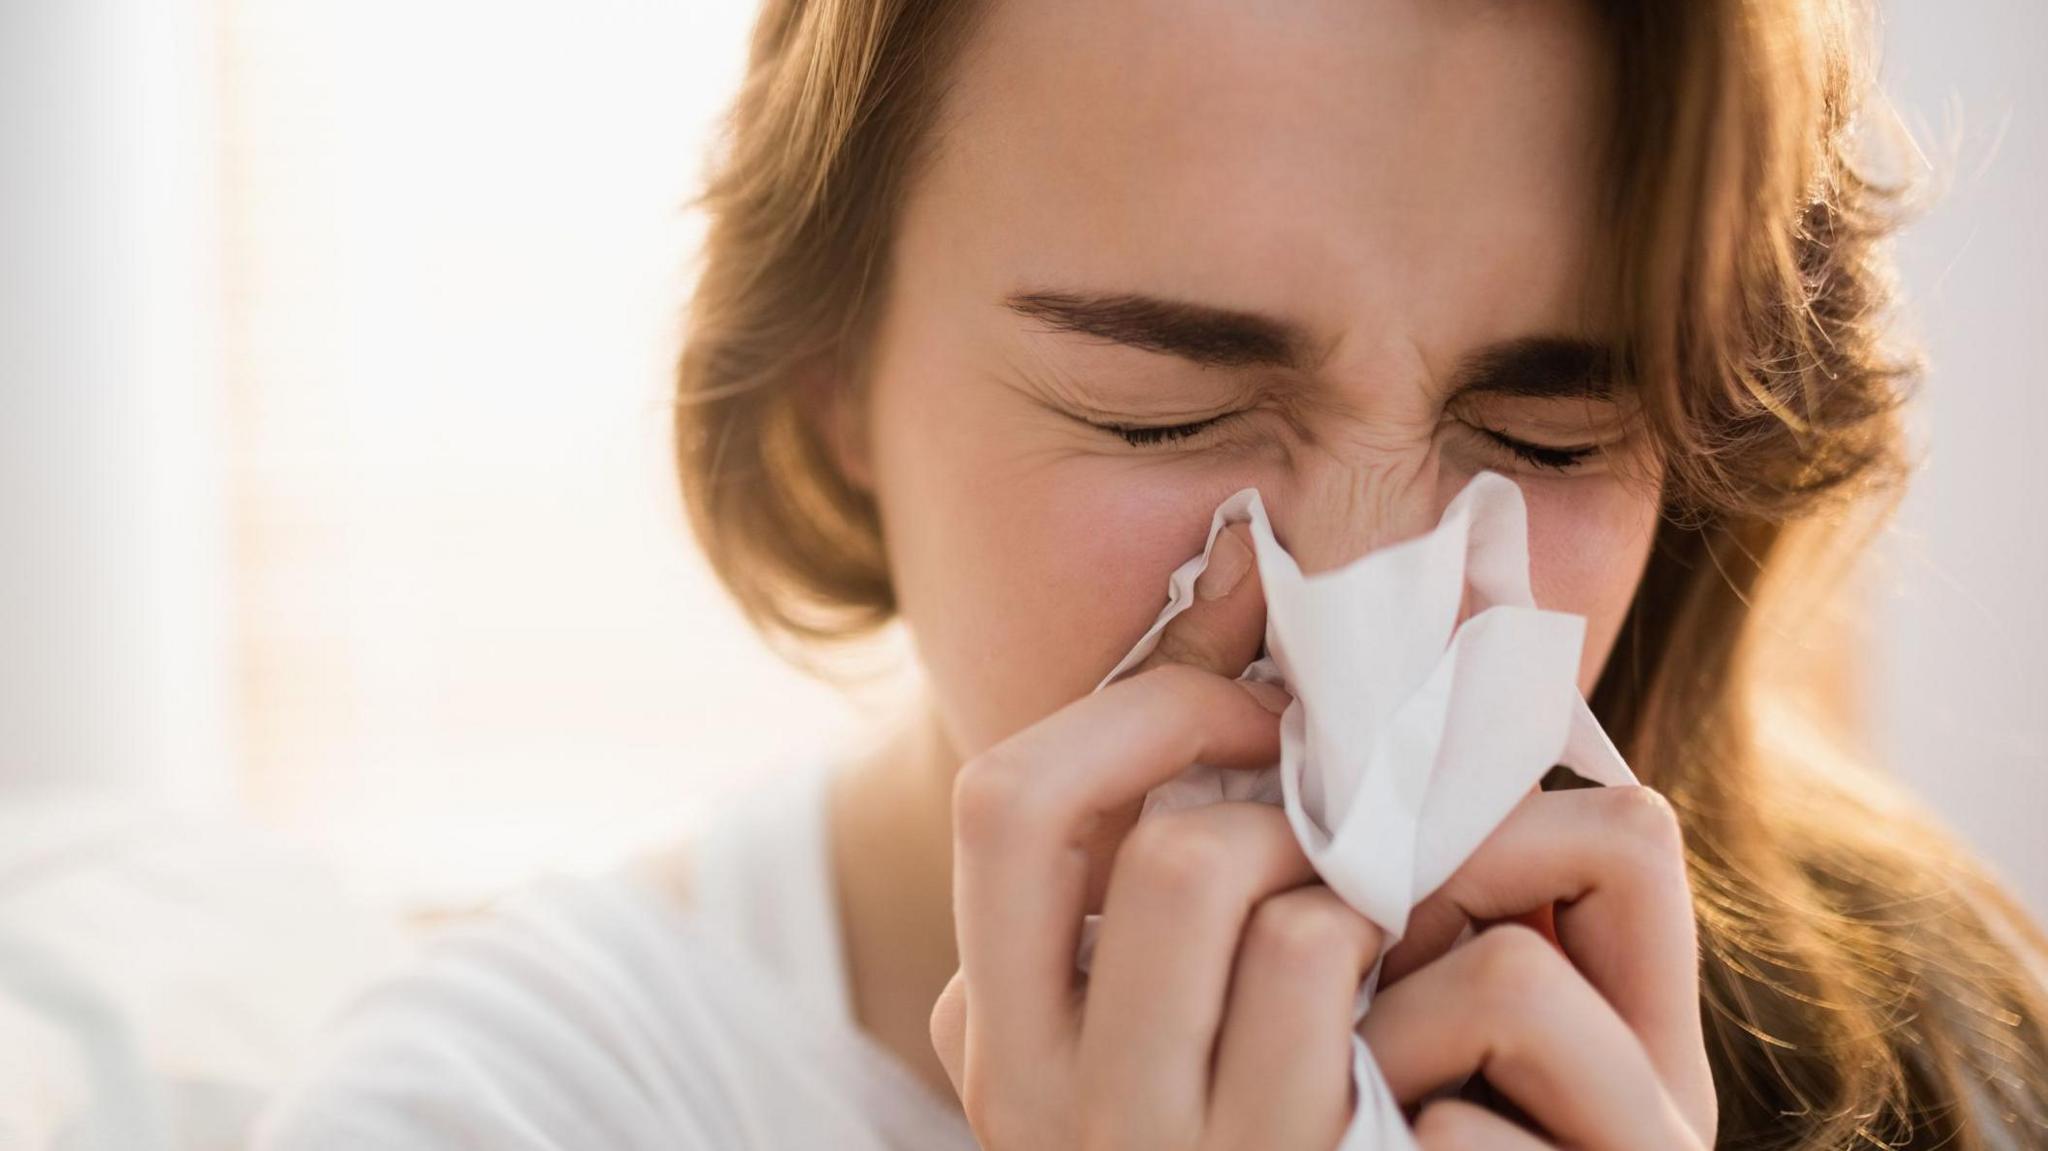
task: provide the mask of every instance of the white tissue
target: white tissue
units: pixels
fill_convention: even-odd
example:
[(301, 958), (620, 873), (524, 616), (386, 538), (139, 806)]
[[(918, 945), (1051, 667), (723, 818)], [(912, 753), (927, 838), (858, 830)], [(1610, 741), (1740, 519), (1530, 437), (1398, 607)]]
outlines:
[[(1404, 933), (1409, 913), (1456, 870), (1553, 765), (1562, 764), (1596, 784), (1629, 785), (1637, 781), (1576, 688), (1585, 620), (1534, 606), (1530, 587), (1525, 510), (1519, 486), (1502, 475), (1482, 471), (1457, 495), (1431, 533), (1369, 553), (1338, 569), (1306, 576), (1275, 538), (1257, 489), (1240, 489), (1217, 507), (1203, 550), (1170, 575), (1168, 603), (1148, 631), (1095, 688), (1100, 691), (1149, 656), (1166, 624), (1195, 601), (1194, 586), (1224, 525), (1248, 520), (1267, 607), (1265, 651), (1239, 678), (1279, 683), (1295, 697), (1281, 718), (1282, 756), (1276, 767), (1253, 771), (1196, 765), (1147, 794), (1140, 815), (1234, 799), (1280, 804), (1319, 877), (1342, 899), (1384, 929), (1388, 948)], [(1406, 1151), (1417, 1146), (1385, 1079), (1354, 1033), (1353, 1068), (1358, 1107), (1338, 1151)], [(1367, 1011), (1381, 971), (1377, 962), (1358, 991), (1353, 1023)], [(1087, 969), (1100, 917), (1089, 916), (1076, 964)], [(1474, 613), (1457, 622), (1468, 586)]]

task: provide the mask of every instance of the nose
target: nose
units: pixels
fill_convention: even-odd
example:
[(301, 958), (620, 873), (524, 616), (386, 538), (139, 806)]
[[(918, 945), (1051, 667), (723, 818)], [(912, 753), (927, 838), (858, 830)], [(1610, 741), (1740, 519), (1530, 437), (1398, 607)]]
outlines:
[(1445, 467), (1433, 443), (1383, 450), (1353, 445), (1347, 450), (1326, 451), (1297, 462), (1280, 506), (1270, 508), (1276, 537), (1306, 574), (1338, 568), (1373, 550), (1426, 533), (1436, 524), (1450, 495), (1444, 492)]

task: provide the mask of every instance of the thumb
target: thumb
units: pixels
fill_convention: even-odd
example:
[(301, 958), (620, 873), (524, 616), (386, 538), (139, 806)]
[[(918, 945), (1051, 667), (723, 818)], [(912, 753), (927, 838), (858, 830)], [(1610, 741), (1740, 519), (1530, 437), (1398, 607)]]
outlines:
[(1164, 627), (1153, 650), (1131, 673), (1135, 674), (1166, 663), (1194, 666), (1228, 678), (1235, 678), (1257, 657), (1264, 633), (1265, 603), (1247, 524), (1233, 522), (1217, 535), (1206, 565), (1195, 581), (1195, 601)]

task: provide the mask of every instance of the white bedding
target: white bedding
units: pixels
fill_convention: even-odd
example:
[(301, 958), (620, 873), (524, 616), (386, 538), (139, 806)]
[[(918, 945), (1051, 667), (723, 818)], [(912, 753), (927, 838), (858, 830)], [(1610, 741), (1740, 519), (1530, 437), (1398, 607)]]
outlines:
[(121, 1151), (227, 1151), (243, 1147), (256, 1110), (301, 1057), (318, 1026), (343, 1000), (408, 955), (398, 923), (359, 906), (307, 855), (241, 825), (179, 818), (136, 801), (97, 794), (10, 794), (0, 801), (0, 1150), (117, 1148)]

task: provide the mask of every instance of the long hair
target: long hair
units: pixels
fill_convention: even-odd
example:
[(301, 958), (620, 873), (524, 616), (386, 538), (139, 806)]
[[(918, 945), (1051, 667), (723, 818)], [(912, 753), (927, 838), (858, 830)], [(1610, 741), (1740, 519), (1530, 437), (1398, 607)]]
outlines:
[[(1983, 869), (1886, 777), (1849, 752), (1844, 731), (1782, 675), (1789, 622), (1822, 603), (1895, 499), (1908, 464), (1899, 411), (1918, 366), (1885, 341), (1891, 287), (1886, 241), (1899, 222), (1905, 190), (1866, 175), (1855, 146), (1872, 51), (1867, 15), (1849, 0), (1595, 0), (1609, 38), (1616, 97), (1605, 183), (1614, 230), (1597, 282), (1619, 319), (1618, 354), (1667, 469), (1663, 513), (1649, 566), (1591, 703), (1643, 779), (1670, 798), (1683, 824), (1701, 948), (1701, 1005), (1719, 1100), (1724, 1148), (1984, 1147), (2048, 1145), (2048, 938)], [(715, 570), (760, 631), (795, 661), (886, 624), (897, 611), (872, 500), (837, 471), (806, 408), (818, 367), (857, 381), (887, 270), (898, 207), (925, 154), (949, 66), (978, 6), (961, 0), (766, 0), (757, 24), (747, 74), (700, 202), (709, 225), (675, 385), (679, 477), (691, 523)]]

